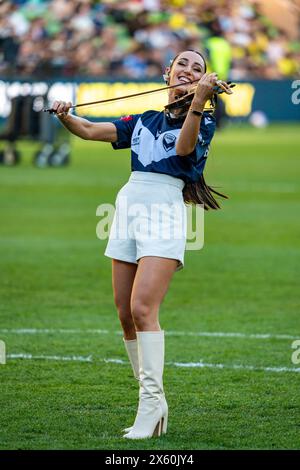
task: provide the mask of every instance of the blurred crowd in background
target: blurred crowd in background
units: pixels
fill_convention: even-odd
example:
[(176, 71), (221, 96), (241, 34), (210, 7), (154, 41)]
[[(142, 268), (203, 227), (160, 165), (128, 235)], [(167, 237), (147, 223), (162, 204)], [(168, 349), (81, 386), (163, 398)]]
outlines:
[(293, 7), (290, 23), (284, 12), (272, 18), (263, 11), (262, 0), (105, 0), (100, 1), (82, 0), (30, 0), (0, 1), (0, 78), (31, 77), (39, 78), (76, 77), (112, 78), (117, 77), (140, 79), (156, 79), (161, 77), (165, 67), (178, 52), (185, 49), (195, 49), (203, 51), (209, 59), (210, 69), (217, 71), (222, 78), (231, 78), (235, 80), (252, 78), (279, 79), (299, 76), (300, 52), (300, 6), (297, 0), (281, 0)]

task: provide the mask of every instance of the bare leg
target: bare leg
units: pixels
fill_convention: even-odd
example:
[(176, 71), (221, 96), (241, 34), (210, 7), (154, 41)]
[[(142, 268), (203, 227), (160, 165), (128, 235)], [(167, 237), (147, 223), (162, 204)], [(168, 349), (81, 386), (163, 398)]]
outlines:
[(137, 265), (133, 263), (128, 263), (123, 261), (112, 259), (112, 280), (115, 304), (117, 308), (120, 321), (124, 334), (124, 340), (131, 340), (136, 339), (136, 332), (134, 322), (131, 313), (130, 300), (134, 281), (137, 269)]
[(140, 258), (132, 289), (131, 298), (131, 313), (135, 325), (136, 331), (160, 331), (159, 318), (159, 308), (168, 289), (172, 276), (176, 269), (178, 262), (173, 259), (149, 256)]

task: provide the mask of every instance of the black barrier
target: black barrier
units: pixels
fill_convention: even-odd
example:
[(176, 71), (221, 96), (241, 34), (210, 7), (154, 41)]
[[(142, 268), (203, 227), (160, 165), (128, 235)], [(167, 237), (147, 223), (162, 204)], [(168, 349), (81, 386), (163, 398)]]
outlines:
[(15, 165), (19, 163), (21, 158), (21, 154), (17, 147), (18, 140), (27, 139), (40, 142), (40, 148), (33, 156), (33, 162), (37, 167), (54, 166), (62, 166), (69, 163), (70, 157), (69, 133), (52, 118), (47, 113), (43, 113), (42, 110), (47, 100), (47, 95), (24, 94), (20, 94), (11, 98), (9, 105), (8, 116), (0, 132), (0, 141), (5, 142), (0, 149), (0, 163), (9, 166)]

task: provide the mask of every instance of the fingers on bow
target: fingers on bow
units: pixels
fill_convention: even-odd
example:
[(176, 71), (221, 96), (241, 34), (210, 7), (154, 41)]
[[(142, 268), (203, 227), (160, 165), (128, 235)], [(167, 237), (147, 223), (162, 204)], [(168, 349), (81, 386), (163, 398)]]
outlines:
[(72, 107), (72, 103), (71, 102), (59, 101), (54, 101), (53, 105), (52, 106), (52, 110), (57, 114), (64, 114), (68, 113), (69, 109)]

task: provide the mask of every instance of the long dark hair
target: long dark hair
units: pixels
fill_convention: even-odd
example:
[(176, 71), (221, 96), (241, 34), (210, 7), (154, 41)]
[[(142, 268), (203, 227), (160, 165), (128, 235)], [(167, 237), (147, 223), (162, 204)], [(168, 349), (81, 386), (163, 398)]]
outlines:
[[(220, 209), (220, 206), (213, 194), (215, 194), (225, 199), (229, 197), (217, 191), (207, 184), (202, 173), (200, 178), (197, 182), (192, 182), (186, 183), (183, 189), (183, 197), (185, 203), (196, 204), (202, 204), (205, 210), (214, 209)], [(203, 59), (205, 68), (204, 72), (205, 74), (207, 70), (207, 66), (205, 58), (202, 53), (196, 50), (191, 49), (187, 49), (187, 51), (195, 52)], [(170, 73), (174, 63), (176, 59), (181, 53), (178, 53), (170, 63)]]
[(218, 202), (212, 193), (226, 199), (229, 197), (217, 191), (210, 186), (206, 184), (203, 173), (200, 178), (197, 182), (192, 182), (186, 183), (183, 189), (183, 197), (185, 203), (195, 204), (199, 204), (203, 205), (205, 210), (214, 209), (219, 209), (221, 208)]

